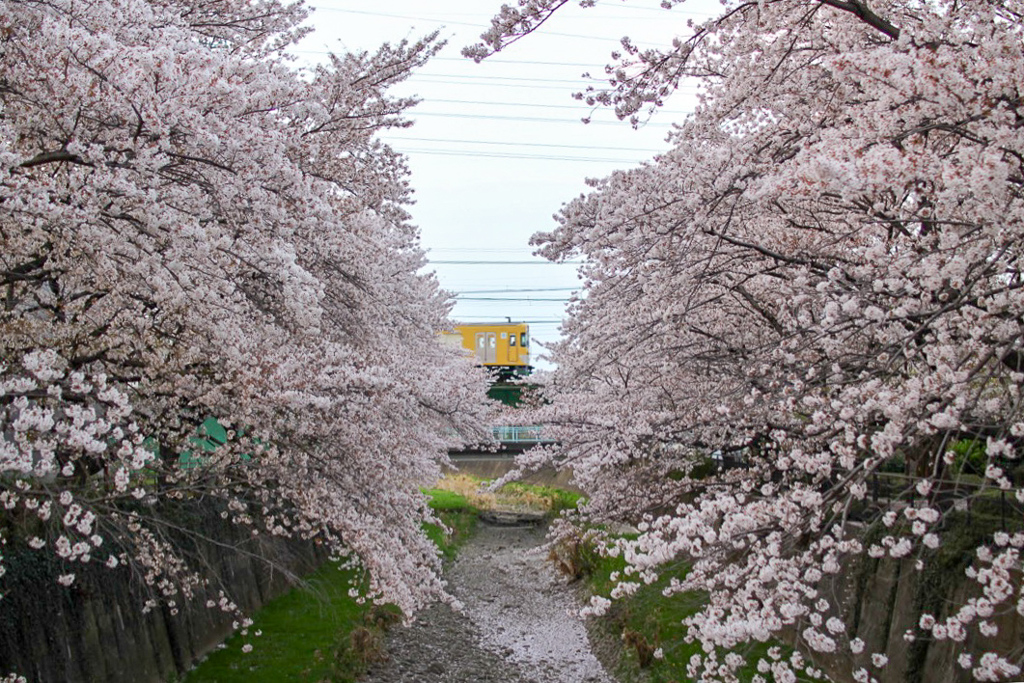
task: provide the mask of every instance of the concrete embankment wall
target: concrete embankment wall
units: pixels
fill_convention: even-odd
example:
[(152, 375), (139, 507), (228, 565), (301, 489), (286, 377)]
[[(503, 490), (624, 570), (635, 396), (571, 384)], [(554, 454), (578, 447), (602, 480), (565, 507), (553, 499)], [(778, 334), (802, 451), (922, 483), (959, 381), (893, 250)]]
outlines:
[[(0, 676), (16, 672), (34, 683), (141, 683), (174, 680), (231, 633), (235, 615), (205, 607), (208, 599), (218, 600), (220, 588), (248, 615), (295, 584), (289, 577), (307, 575), (327, 558), (314, 544), (261, 535), (253, 537), (248, 530), (223, 521), (218, 512), (198, 505), (177, 512), (178, 518), (168, 521), (218, 543), (195, 541), (191, 551), (196, 568), (204, 568), (213, 579), (208, 587), (198, 589), (191, 601), (178, 596), (173, 608), (163, 603), (144, 614), (142, 607), (152, 594), (142, 579), (124, 567), (110, 570), (99, 561), (63, 565), (50, 551), (4, 551), (3, 596), (0, 600)], [(495, 478), (508, 472), (512, 459), (490, 456), (459, 460), (460, 469), (480, 477)], [(547, 470), (528, 477), (530, 483), (571, 488), (568, 474)], [(75, 572), (75, 582), (67, 588), (56, 582), (59, 575)], [(106, 544), (104, 551), (117, 552)]]
[[(940, 548), (929, 556), (920, 570), (914, 557), (901, 559), (860, 557), (844, 566), (843, 573), (821, 593), (841, 605), (842, 617), (852, 630), (850, 637), (858, 637), (865, 642), (864, 652), (855, 660), (844, 657), (817, 657), (816, 662), (838, 683), (854, 683), (853, 670), (865, 666), (880, 683), (966, 683), (973, 680), (970, 671), (958, 665), (957, 658), (963, 652), (971, 653), (975, 665), (984, 652), (997, 652), (1019, 665), (1024, 664), (1024, 618), (1005, 605), (987, 620), (998, 628), (998, 633), (990, 637), (980, 636), (976, 624), (970, 625), (966, 642), (936, 641), (917, 628), (922, 612), (932, 614), (941, 622), (969, 599), (980, 595), (979, 587), (963, 573), (974, 559), (973, 549), (988, 535), (985, 522), (954, 518), (948, 522), (952, 528)], [(870, 666), (871, 653), (886, 652), (890, 661), (881, 669)], [(913, 639), (904, 638), (908, 632), (915, 635)]]
[[(208, 588), (199, 588), (191, 602), (178, 597), (174, 608), (162, 605), (144, 614), (141, 609), (149, 594), (143, 581), (123, 568), (111, 570), (97, 562), (61, 567), (50, 552), (28, 552), (4, 556), (8, 571), (4, 579), (5, 596), (0, 600), (0, 676), (15, 672), (36, 683), (134, 683), (169, 680), (188, 670), (194, 662), (230, 634), (233, 615), (206, 606), (207, 599), (217, 600), (219, 587), (248, 615), (293, 585), (287, 575), (306, 575), (326, 558), (313, 544), (259, 536), (253, 538), (250, 532), (221, 520), (219, 516), (203, 511), (190, 520), (205, 537), (218, 539), (219, 543), (198, 542), (195, 547), (216, 579)], [(57, 576), (73, 570), (77, 580), (67, 588), (56, 583)], [(259, 557), (274, 557), (276, 569)]]

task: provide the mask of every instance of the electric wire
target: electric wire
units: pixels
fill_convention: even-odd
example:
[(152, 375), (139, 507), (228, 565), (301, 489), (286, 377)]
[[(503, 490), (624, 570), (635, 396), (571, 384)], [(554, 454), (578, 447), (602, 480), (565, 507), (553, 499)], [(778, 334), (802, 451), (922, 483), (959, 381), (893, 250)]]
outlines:
[[(519, 107), (543, 109), (556, 109), (569, 110), (575, 112), (593, 112), (600, 109), (599, 105), (589, 105), (584, 103), (568, 104), (555, 104), (523, 102), (458, 100), (430, 98), (423, 100), (423, 104), (450, 104), (498, 107)], [(686, 116), (689, 112), (685, 110), (672, 110), (658, 109), (659, 115), (670, 116)], [(415, 114), (415, 109), (411, 109), (410, 113)]]
[[(440, 23), (450, 23), (454, 25), (463, 25), (486, 29), (488, 25), (477, 22), (456, 22), (446, 18), (439, 18), (387, 13), (336, 7), (314, 2), (310, 4), (318, 10), (374, 16), (389, 18), (410, 19), (416, 21), (426, 21)], [(671, 11), (678, 15), (712, 17), (714, 14), (673, 7), (668, 9), (661, 7), (621, 6), (616, 8), (627, 12), (644, 11), (662, 12)], [(595, 13), (588, 15), (584, 14), (573, 17), (574, 21), (586, 19), (597, 19), (606, 21), (617, 19), (623, 19), (631, 21), (647, 21), (664, 23), (664, 17), (641, 17)], [(474, 17), (479, 15), (470, 13), (450, 13), (445, 17)]]
[[(523, 102), (456, 100), (431, 98), (424, 100), (424, 103), (433, 104), (452, 104), (482, 106), (517, 107), (539, 108), (554, 109), (567, 109), (577, 111), (590, 111), (594, 109), (596, 105), (592, 106), (584, 103), (566, 104), (554, 104)], [(665, 113), (674, 115), (685, 114), (685, 112), (679, 111), (658, 110)]]
[(556, 265), (566, 265), (583, 263), (583, 261), (566, 261), (556, 262), (543, 260), (531, 261), (503, 260), (435, 260), (431, 259), (427, 263), (441, 265)]
[[(457, 80), (439, 80), (425, 77), (416, 79), (415, 84), (429, 84), (471, 87), (475, 89), (484, 88), (511, 88), (530, 89), (531, 91), (542, 90), (557, 90), (563, 93), (567, 91), (567, 85), (538, 85), (535, 83), (497, 83), (491, 84), (487, 83), (465, 82), (461, 82)], [(579, 86), (579, 82), (575, 85)]]
[[(425, 22), (446, 26), (467, 26), (485, 32), (490, 26), (476, 22), (455, 21), (450, 19), (444, 19), (397, 14), (381, 13), (343, 8), (338, 8), (321, 5), (314, 5), (316, 10), (337, 13), (365, 15)], [(555, 37), (565, 37), (577, 39), (608, 42), (607, 37), (584, 34), (566, 33), (539, 29), (538, 34)], [(635, 21), (637, 17), (631, 17), (630, 21)], [(611, 17), (601, 17), (607, 20)], [(680, 14), (687, 13), (681, 10)]]
[[(488, 80), (525, 82), (530, 83), (546, 83), (570, 85), (605, 83), (606, 79), (602, 77), (585, 77), (581, 75), (571, 78), (551, 78), (508, 76), (489, 74), (467, 73), (438, 73), (427, 70), (413, 72), (410, 78), (411, 83), (425, 81), (429, 78), (445, 78), (464, 79), (470, 81)], [(316, 50), (305, 48), (300, 50), (294, 50), (294, 54), (326, 55), (337, 54), (329, 50)], [(591, 68), (603, 68), (604, 65), (591, 64)], [(516, 62), (506, 62), (514, 65)]]
[(505, 298), (503, 297), (470, 297), (456, 296), (456, 299), (461, 302), (465, 301), (486, 302), (559, 302), (563, 303), (570, 300), (567, 298), (540, 298), (518, 297)]
[[(478, 315), (474, 316), (452, 316), (460, 322), (470, 322), (491, 321), (500, 316), (492, 315), (489, 316)], [(565, 321), (561, 319), (527, 319), (523, 320), (518, 320), (515, 322), (530, 324), (535, 324), (539, 325), (546, 324), (561, 324)]]
[[(523, 88), (565, 91), (571, 89), (583, 90), (590, 86), (608, 88), (604, 65), (554, 61), (489, 58), (484, 65), (497, 65), (500, 74), (502, 67), (532, 66), (549, 68), (532, 70), (550, 77), (544, 78), (483, 74), (458, 74), (459, 68), (449, 68), (456, 62), (468, 65), (468, 59), (438, 55), (430, 61), (443, 68), (433, 73), (428, 69), (416, 72), (407, 83), (414, 87), (423, 84), (438, 84), (448, 87), (451, 94), (463, 94), (462, 87), (472, 87), (477, 90), (491, 88)], [(503, 142), (499, 141), (387, 137), (387, 141), (405, 153), (453, 156), (576, 162), (596, 162), (622, 164), (637, 163), (641, 161), (609, 157), (624, 154), (656, 154), (663, 150), (622, 147), (600, 147), (566, 144)], [(533, 104), (521, 102), (480, 102), (476, 94), (464, 93), (470, 96), (465, 99), (426, 99), (424, 105), (429, 111), (410, 110), (407, 115), (412, 119), (423, 117), (425, 126), (428, 118), (447, 119), (458, 121), (492, 121), (542, 125), (559, 123), (579, 125), (580, 120), (570, 113), (574, 111), (582, 118), (596, 109), (581, 102), (577, 104)], [(580, 287), (525, 287), (498, 289), (480, 288), (498, 284), (491, 276), (452, 294), (456, 307), (462, 306), (469, 310), (482, 311), (479, 315), (452, 316), (466, 321), (502, 319), (506, 316), (485, 312), (493, 309), (515, 311), (517, 305), (536, 304), (534, 316), (522, 321), (540, 328), (542, 334), (547, 327), (564, 324), (558, 313), (551, 317), (544, 315), (536, 316), (537, 312), (549, 313), (554, 310), (550, 306), (566, 303)], [(430, 252), (446, 252), (457, 257), (430, 261), (426, 266), (483, 266), (578, 265), (581, 261), (554, 262), (541, 260), (519, 260), (515, 258), (517, 250), (454, 248), (450, 249), (429, 249)], [(419, 7), (410, 14), (392, 14), (362, 10), (349, 10), (324, 4), (317, 8), (333, 13), (345, 13), (477, 28), (484, 31), (488, 25), (459, 20), (472, 15), (449, 16), (447, 21), (412, 15), (422, 13)], [(560, 109), (569, 115), (562, 118), (497, 113), (493, 115), (473, 113), (463, 109), (476, 106), (503, 106), (506, 112), (523, 107), (536, 107), (538, 115), (549, 112), (559, 117), (563, 112), (551, 111)], [(596, 70), (597, 77), (553, 77), (561, 74), (560, 69)], [(550, 32), (546, 26), (539, 34), (607, 41), (607, 37)], [(646, 10), (650, 17), (644, 17), (644, 21), (665, 21), (664, 15), (656, 16), (652, 13), (665, 11), (654, 7), (629, 7), (628, 10)], [(599, 120), (590, 124), (625, 126), (621, 121)], [(331, 51), (295, 50), (299, 54), (322, 55)], [(511, 258), (486, 259), (488, 254), (509, 254)], [(667, 128), (673, 124), (660, 122), (648, 125), (657, 128)], [(509, 99), (515, 99), (518, 91), (504, 90)], [(671, 116), (684, 116), (686, 113), (660, 111)], [(681, 14), (698, 14), (677, 9), (673, 18)], [(508, 296), (517, 295), (546, 294), (550, 296)], [(610, 18), (586, 15), (584, 19)], [(581, 151), (585, 155), (573, 156), (572, 151)], [(565, 292), (565, 299), (552, 296)], [(459, 146), (475, 146), (469, 149), (460, 149)], [(524, 277), (521, 281), (526, 285), (529, 278)], [(472, 273), (471, 268), (459, 272)], [(458, 254), (465, 254), (467, 258), (459, 258)], [(439, 105), (431, 110), (430, 104)]]
[(544, 83), (558, 83), (568, 85), (572, 85), (583, 83), (604, 82), (604, 79), (589, 78), (585, 78), (581, 76), (572, 78), (540, 78), (532, 76), (508, 76), (489, 74), (480, 74), (466, 73), (462, 74), (452, 73), (433, 73), (428, 71), (424, 71), (423, 76), (443, 78), (452, 78), (467, 79), (473, 81), (485, 80), (506, 81), (535, 83), (539, 82)]
[[(316, 11), (322, 11), (352, 14), (359, 14), (426, 22), (446, 26), (467, 26), (482, 31), (488, 30), (486, 25), (474, 22), (453, 21), (446, 19), (436, 19), (406, 15), (376, 13), (365, 11), (318, 6)], [(546, 35), (591, 40), (601, 40), (607, 43), (607, 38), (599, 36), (576, 34), (545, 32)]]
[(492, 253), (508, 253), (523, 254), (524, 248), (520, 246), (500, 247), (483, 247), (479, 246), (463, 247), (433, 246), (428, 248), (430, 252), (447, 252), (466, 253), (464, 252), (475, 253), (485, 252)]
[(472, 294), (474, 295), (485, 294), (524, 293), (535, 292), (543, 293), (565, 291), (576, 291), (580, 288), (567, 287), (562, 288), (544, 288), (522, 289), (485, 290), (469, 290), (458, 293), (458, 295), (465, 294)]
[[(581, 119), (564, 119), (533, 117), (474, 114), (460, 114), (444, 112), (427, 112), (417, 111), (410, 117), (419, 117), (424, 116), (431, 117), (454, 118), (484, 120), (500, 120), (505, 121), (570, 124), (579, 125)], [(628, 125), (621, 121), (597, 121), (589, 121), (588, 125), (605, 125), (622, 127)], [(644, 127), (667, 128), (676, 125), (671, 123), (663, 123), (647, 122)]]
[(524, 142), (507, 142), (476, 140), (432, 138), (400, 137), (388, 137), (389, 143), (407, 142), (451, 143), (496, 146), (508, 146), (520, 148), (527, 147), (535, 147), (549, 149), (566, 149), (596, 151), (617, 151), (637, 153), (641, 152), (660, 153), (666, 150), (652, 148), (608, 147), (585, 145), (572, 145)]
[(632, 165), (643, 163), (644, 159), (631, 159), (615, 158), (562, 156), (504, 153), (471, 152), (450, 150), (433, 150), (408, 148), (399, 151), (411, 154), (416, 154), (478, 158), (514, 159), (543, 161), (566, 162), (605, 163)]

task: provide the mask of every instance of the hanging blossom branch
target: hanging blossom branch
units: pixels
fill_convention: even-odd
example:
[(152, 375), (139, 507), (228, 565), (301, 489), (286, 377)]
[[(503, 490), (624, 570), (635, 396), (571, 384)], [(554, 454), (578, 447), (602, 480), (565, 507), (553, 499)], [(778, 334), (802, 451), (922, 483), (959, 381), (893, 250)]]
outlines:
[[(572, 305), (563, 340), (552, 350), (558, 368), (536, 415), (560, 446), (524, 456), (523, 467), (568, 464), (591, 499), (576, 519), (554, 532), (573, 539), (593, 526), (623, 521), (640, 529), (638, 539), (603, 538), (603, 551), (624, 557), (628, 565), (610, 595), (597, 597), (588, 612), (598, 614), (645, 583), (663, 578), (667, 595), (693, 590), (710, 597), (706, 607), (683, 623), (703, 652), (690, 661), (688, 675), (700, 680), (732, 680), (746, 663), (737, 651), (745, 644), (785, 637), (799, 648), (792, 658), (774, 648), (754, 662), (758, 680), (829, 674), (865, 682), (915, 669), (914, 658), (932, 647), (977, 681), (1018, 679), (1024, 658), (998, 638), (1024, 620), (1021, 450), (1024, 446), (1024, 376), (1021, 371), (1024, 305), (1020, 283), (1024, 214), (1020, 184), (1024, 148), (1019, 74), (1024, 73), (1022, 3), (948, 2), (922, 10), (919, 2), (728, 2), (717, 16), (685, 28), (671, 51), (643, 51), (626, 40), (607, 95), (587, 95), (625, 115), (659, 106), (684, 78), (694, 78), (703, 95), (693, 115), (672, 134), (673, 149), (643, 167), (615, 173), (563, 209), (554, 230), (533, 237), (544, 256), (554, 260), (582, 259), (586, 292)], [(840, 597), (845, 568), (885, 559), (907, 577), (942, 572), (964, 586), (957, 601), (921, 607), (908, 631), (874, 637)], [(979, 531), (956, 569), (944, 560), (966, 528)], [(1002, 505), (1007, 525), (983, 512)]]
[[(303, 36), (306, 11), (297, 3), (238, 0), (221, 2), (106, 0), (91, 2), (6, 2), (0, 9), (4, 29), (0, 201), (0, 536), (4, 555), (47, 552), (60, 569), (55, 590), (73, 586), (83, 562), (133, 573), (152, 593), (145, 607), (179, 605), (209, 586), (193, 547), (210, 534), (173, 522), (179, 512), (198, 507), (253, 536), (283, 536), (312, 541), (360, 563), (369, 576), (366, 596), (393, 601), (408, 614), (444, 593), (437, 550), (421, 530), (431, 516), (420, 488), (438, 475), (448, 449), (460, 438), (482, 440), (487, 430), (486, 377), (457, 352), (429, 341), (447, 324), (448, 303), (434, 278), (417, 274), (425, 258), (405, 208), (410, 196), (406, 161), (376, 138), (387, 127), (404, 125), (403, 112), (415, 102), (388, 92), (437, 51), (436, 34), (356, 55), (340, 55), (306, 75), (295, 70), (283, 50)], [(211, 607), (238, 610), (227, 590)]]

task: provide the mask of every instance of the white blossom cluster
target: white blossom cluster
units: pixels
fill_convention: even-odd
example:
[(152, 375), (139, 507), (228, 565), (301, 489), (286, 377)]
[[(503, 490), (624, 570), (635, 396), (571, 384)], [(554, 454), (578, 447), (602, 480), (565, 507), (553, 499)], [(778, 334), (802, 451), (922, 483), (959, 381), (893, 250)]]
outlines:
[[(543, 254), (554, 260), (580, 259), (585, 292), (571, 305), (546, 406), (538, 412), (561, 447), (527, 455), (524, 468), (548, 462), (570, 467), (591, 498), (579, 522), (638, 524), (640, 538), (615, 543), (630, 565), (617, 596), (683, 558), (693, 565), (668, 591), (699, 590), (710, 596), (706, 608), (687, 621), (690, 638), (704, 645), (689, 673), (700, 680), (732, 680), (740, 664), (725, 655), (740, 644), (794, 632), (804, 653), (853, 661), (856, 681), (870, 681), (905, 652), (871, 652), (844, 616), (842, 601), (829, 590), (858, 556), (901, 563), (928, 572), (971, 511), (1002, 503), (1009, 526), (996, 526), (976, 546), (962, 603), (928, 615), (906, 638), (956, 643), (976, 680), (1005, 680), (1020, 676), (1021, 654), (998, 645), (999, 620), (1024, 610), (1020, 548), (1021, 460), (1024, 432), (1024, 192), (1024, 2), (784, 1), (755, 3), (727, 0), (717, 17), (680, 23), (680, 37), (670, 49), (639, 49), (626, 38), (607, 71), (609, 85), (579, 95), (629, 118), (654, 110), (687, 78), (698, 79), (699, 107), (671, 135), (673, 148), (645, 165), (593, 182), (593, 192), (564, 206), (556, 229), (533, 238)], [(566, 3), (524, 0), (504, 9), (470, 55), (477, 58), (510, 46)], [(780, 657), (761, 664), (760, 674), (791, 681), (816, 665)], [(602, 597), (588, 609), (596, 614), (609, 607)], [(682, 2), (666, 0), (666, 17)]]
[[(3, 2), (0, 18), (4, 36), (0, 134), (0, 504), (5, 519), (24, 528), (4, 551), (53, 552), (63, 568), (57, 582), (72, 591), (82, 562), (136, 571), (155, 597), (174, 611), (200, 586), (214, 592), (184, 549), (199, 531), (175, 517), (206, 505), (252, 534), (313, 538), (336, 554), (357, 555), (370, 574), (370, 595), (393, 601), (408, 612), (443, 592), (436, 550), (420, 530), (430, 514), (419, 487), (435, 478), (449, 446), (461, 439), (482, 440), (486, 432), (485, 376), (435, 338), (448, 323), (449, 301), (432, 276), (417, 275), (426, 260), (404, 206), (411, 197), (404, 160), (375, 137), (381, 129), (403, 125), (402, 112), (415, 103), (387, 92), (438, 50), (435, 37), (383, 46), (375, 53), (337, 56), (313, 70), (298, 72), (284, 50), (305, 34), (305, 8), (276, 0), (207, 2), (130, 0)], [(214, 441), (199, 428), (211, 416), (226, 430), (227, 436)], [(226, 596), (220, 609), (238, 611)]]

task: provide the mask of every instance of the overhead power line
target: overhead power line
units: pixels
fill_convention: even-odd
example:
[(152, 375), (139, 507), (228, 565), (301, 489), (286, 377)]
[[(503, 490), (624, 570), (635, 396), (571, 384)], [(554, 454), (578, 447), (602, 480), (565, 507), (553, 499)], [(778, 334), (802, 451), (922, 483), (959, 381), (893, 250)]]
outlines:
[(541, 78), (533, 76), (509, 76), (486, 73), (471, 73), (453, 74), (424, 71), (423, 76), (442, 78), (455, 78), (473, 81), (489, 80), (498, 81), (508, 81), (534, 83), (540, 82), (547, 83), (558, 83), (575, 86), (582, 84), (605, 83), (605, 79), (597, 78), (585, 78), (581, 76), (570, 78)]
[[(522, 122), (532, 122), (572, 124), (577, 125), (581, 123), (581, 119), (564, 119), (533, 117), (472, 114), (460, 114), (445, 112), (432, 112), (414, 111), (409, 114), (414, 117), (426, 116), (453, 118), (493, 120), (500, 120)], [(624, 126), (629, 125), (621, 121), (592, 121), (587, 125), (603, 125)], [(671, 123), (649, 123), (645, 123), (645, 127), (672, 127)]]
[[(432, 74), (428, 70), (414, 73), (409, 82), (413, 84), (438, 84), (479, 88), (514, 88), (535, 90), (555, 90), (567, 93), (584, 90), (586, 86), (593, 85), (603, 89), (610, 87), (605, 76), (601, 74), (589, 78), (565, 79), (525, 78), (499, 76), (479, 74)], [(329, 50), (318, 50), (304, 49), (292, 51), (296, 54), (309, 55), (328, 55), (333, 53)], [(682, 91), (698, 91), (698, 86), (687, 83), (683, 83), (676, 89)], [(677, 115), (685, 115), (685, 112), (670, 112)]]
[[(569, 78), (551, 78), (506, 76), (483, 73), (437, 73), (424, 69), (413, 73), (413, 78), (416, 83), (427, 81), (434, 78), (450, 79), (459, 79), (471, 82), (477, 82), (481, 80), (512, 81), (531, 83), (557, 83), (565, 85), (577, 86), (584, 84), (606, 83), (606, 78), (598, 76), (587, 78), (580, 76)], [(299, 50), (293, 50), (293, 54), (325, 55), (336, 54), (338, 52), (326, 49), (320, 50), (306, 48)], [(603, 69), (603, 65), (594, 68)]]
[(417, 154), (485, 158), (522, 159), (544, 161), (582, 162), (595, 163), (640, 164), (644, 159), (633, 158), (635, 159), (590, 157), (562, 156), (492, 152), (479, 152), (456, 150), (437, 150), (406, 148), (399, 151), (411, 154)]
[[(582, 68), (595, 68), (604, 66), (592, 63), (555, 61), (524, 60), (487, 58), (484, 63), (489, 64), (518, 65), (555, 66)], [(432, 57), (430, 61), (464, 63), (471, 62), (470, 58), (458, 57), (438, 57)]]
[[(549, 160), (609, 162), (614, 163), (638, 163), (648, 156), (668, 151), (663, 149), (631, 147), (607, 147), (587, 145), (572, 145), (526, 142), (513, 142), (478, 140), (389, 136), (388, 142), (407, 153), (417, 153), (500, 158), (517, 158)], [(472, 145), (488, 147), (511, 147), (520, 150), (535, 148), (539, 150), (577, 150), (591, 152), (621, 152), (633, 155), (644, 155), (627, 157), (580, 157), (572, 155), (555, 155), (526, 152), (465, 148), (461, 145)], [(417, 142), (442, 143), (454, 146), (438, 147), (404, 147), (403, 142)]]
[[(507, 108), (512, 107), (536, 109), (547, 109), (566, 110), (578, 114), (592, 113), (606, 109), (601, 105), (588, 105), (578, 101), (567, 104), (553, 104), (530, 102), (510, 102), (498, 99), (489, 101), (477, 100), (467, 100), (432, 98), (428, 98), (422, 101), (424, 105), (443, 104), (450, 104)], [(677, 117), (685, 117), (693, 110), (670, 110), (658, 108), (658, 115)]]
[[(561, 319), (522, 319), (520, 320), (514, 320), (514, 322), (521, 323), (542, 325), (543, 324), (562, 324), (563, 320)], [(454, 316), (461, 322), (488, 321), (496, 320), (494, 315), (490, 315), (488, 316)]]
[[(425, 22), (447, 26), (466, 26), (482, 31), (487, 30), (488, 25), (476, 22), (453, 21), (449, 19), (398, 14), (383, 13), (343, 8), (337, 8), (321, 5), (314, 5), (317, 11), (323, 11), (347, 14), (356, 14)], [(549, 36), (564, 37), (605, 42), (609, 42), (607, 36), (555, 32), (544, 29), (543, 34)]]
[(569, 291), (567, 292), (577, 291), (579, 288), (567, 287), (560, 288), (544, 288), (522, 289), (485, 290), (469, 290), (456, 294), (460, 295), (465, 294), (473, 294), (477, 295), (482, 294), (526, 293), (535, 292), (545, 293), (550, 292)]
[(569, 298), (540, 298), (518, 297), (469, 297), (457, 296), (457, 300), (461, 302), (465, 301), (494, 302), (567, 302)]
[(557, 90), (563, 92), (568, 92), (575, 88), (580, 88), (580, 82), (573, 85), (539, 85), (535, 83), (499, 83), (477, 82), (467, 81), (456, 78), (439, 78), (441, 79), (423, 77), (416, 79), (416, 84), (425, 83), (472, 87), (475, 89), (483, 87), (492, 88), (527, 88), (532, 91), (539, 90)]
[(565, 261), (557, 262), (541, 260), (527, 261), (499, 260), (430, 260), (429, 264), (460, 265), (550, 265), (579, 264), (583, 261)]
[(477, 246), (465, 247), (437, 246), (433, 246), (428, 248), (432, 252), (439, 252), (480, 253), (484, 252), (493, 253), (513, 253), (522, 255), (524, 250), (524, 246), (494, 247), (481, 247)]
[[(387, 14), (356, 10), (326, 7), (322, 6), (315, 8), (319, 11), (367, 15), (427, 22), (444, 26), (466, 26), (482, 31), (487, 30), (487, 26), (479, 23), (455, 21), (424, 17), (418, 17), (409, 15)], [(545, 35), (595, 41), (609, 42), (606, 36), (587, 35), (544, 31)]]
[[(632, 21), (656, 21), (662, 24), (665, 20), (664, 15), (669, 10), (675, 15), (698, 16), (711, 17), (716, 15), (711, 13), (673, 7), (668, 10), (661, 7), (647, 7), (631, 5), (624, 5), (615, 8), (627, 14), (609, 14), (596, 10), (589, 10), (574, 17), (574, 21), (582, 19), (611, 20), (618, 19)], [(454, 22), (447, 18), (440, 18), (436, 16), (418, 16), (350, 9), (330, 6), (321, 1), (310, 2), (316, 9), (337, 12), (359, 14), (389, 18), (411, 19), (417, 21), (427, 21), (441, 23), (447, 23), (471, 26), (486, 29), (486, 25), (479, 22)], [(663, 15), (658, 17), (645, 17), (625, 16), (633, 12), (656, 12)], [(457, 13), (446, 13), (445, 17), (476, 17), (480, 15), (473, 13), (461, 12)]]

